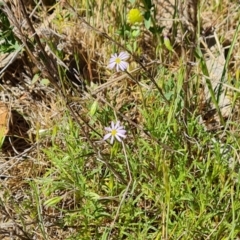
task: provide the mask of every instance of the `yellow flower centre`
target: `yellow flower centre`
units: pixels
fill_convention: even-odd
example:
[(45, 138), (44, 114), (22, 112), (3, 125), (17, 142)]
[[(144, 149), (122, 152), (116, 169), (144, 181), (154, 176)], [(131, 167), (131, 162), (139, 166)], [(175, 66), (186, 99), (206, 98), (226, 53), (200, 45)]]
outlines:
[(114, 128), (111, 132), (112, 136), (115, 136), (117, 134), (117, 130), (115, 129)]
[(119, 64), (121, 63), (121, 60), (118, 56), (115, 60), (116, 63)]

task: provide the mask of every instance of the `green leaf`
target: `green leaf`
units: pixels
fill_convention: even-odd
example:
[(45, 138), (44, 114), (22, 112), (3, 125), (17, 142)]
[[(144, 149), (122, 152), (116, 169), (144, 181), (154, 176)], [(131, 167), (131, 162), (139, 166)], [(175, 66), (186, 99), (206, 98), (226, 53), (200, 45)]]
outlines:
[(130, 0), (128, 1), (132, 4), (134, 4), (136, 0)]
[(44, 205), (48, 207), (56, 205), (58, 203), (62, 200), (62, 197), (57, 196), (55, 197), (54, 197), (50, 199), (48, 199), (48, 200), (44, 202)]
[(138, 30), (133, 30), (132, 32), (132, 36), (136, 38), (137, 37), (140, 35), (140, 29), (136, 29)]
[(147, 18), (149, 19), (145, 19), (144, 22), (146, 28), (149, 29), (150, 29), (151, 25), (151, 18)]
[(173, 50), (173, 48), (168, 37), (164, 36), (164, 44), (167, 49), (172, 52)]
[(85, 196), (87, 196), (91, 198), (93, 200), (97, 200), (101, 197), (96, 193), (92, 192), (85, 192)]
[(90, 109), (90, 113), (89, 111), (90, 116), (94, 116), (97, 110), (98, 106), (98, 102), (99, 101), (95, 100)]
[(126, 47), (131, 53), (133, 51), (132, 46), (129, 44), (128, 43)]
[(35, 74), (33, 78), (31, 83), (34, 84), (38, 81), (39, 77), (39, 74)]
[(51, 82), (47, 79), (45, 78), (41, 80), (40, 83), (42, 85), (48, 86), (50, 83)]

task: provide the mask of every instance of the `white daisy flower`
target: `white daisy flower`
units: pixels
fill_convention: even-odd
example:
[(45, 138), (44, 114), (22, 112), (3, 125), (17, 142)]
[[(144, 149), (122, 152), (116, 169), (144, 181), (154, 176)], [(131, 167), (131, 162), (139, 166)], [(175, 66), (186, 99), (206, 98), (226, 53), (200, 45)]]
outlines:
[(118, 56), (117, 53), (112, 54), (109, 62), (108, 68), (112, 70), (112, 69), (116, 67), (117, 72), (121, 71), (125, 71), (128, 67), (128, 62), (124, 61), (127, 60), (129, 58), (129, 54), (126, 52), (120, 52), (120, 53)]
[(119, 121), (117, 121), (115, 125), (114, 122), (111, 122), (111, 126), (109, 127), (105, 127), (105, 130), (109, 132), (110, 133), (108, 133), (104, 136), (103, 140), (106, 140), (111, 137), (110, 143), (113, 144), (115, 138), (120, 142), (122, 142), (122, 139), (120, 138), (126, 138), (126, 131), (123, 126), (121, 126)]

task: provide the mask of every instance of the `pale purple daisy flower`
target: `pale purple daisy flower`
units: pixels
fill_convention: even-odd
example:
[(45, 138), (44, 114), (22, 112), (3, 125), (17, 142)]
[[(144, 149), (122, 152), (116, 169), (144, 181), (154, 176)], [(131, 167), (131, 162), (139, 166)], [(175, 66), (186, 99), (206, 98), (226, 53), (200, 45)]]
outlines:
[(121, 126), (119, 121), (117, 121), (115, 125), (113, 121), (111, 122), (111, 127), (105, 127), (105, 130), (109, 132), (110, 133), (108, 133), (104, 136), (103, 140), (106, 140), (111, 137), (110, 143), (113, 144), (115, 138), (120, 142), (122, 142), (122, 139), (120, 138), (126, 138), (126, 131), (123, 126)]
[(108, 68), (112, 70), (112, 69), (116, 67), (117, 72), (121, 71), (125, 71), (128, 67), (128, 62), (124, 61), (127, 60), (129, 58), (129, 54), (126, 52), (120, 52), (120, 53), (118, 56), (117, 53), (112, 54), (109, 62)]

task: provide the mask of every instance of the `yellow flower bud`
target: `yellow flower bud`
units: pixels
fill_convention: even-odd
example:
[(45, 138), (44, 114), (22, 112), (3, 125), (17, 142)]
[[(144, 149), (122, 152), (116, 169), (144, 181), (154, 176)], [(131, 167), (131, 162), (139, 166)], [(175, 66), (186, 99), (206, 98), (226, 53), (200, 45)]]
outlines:
[(142, 15), (139, 9), (131, 9), (128, 14), (128, 22), (133, 25), (137, 23), (140, 23), (144, 21), (142, 20), (144, 20)]

